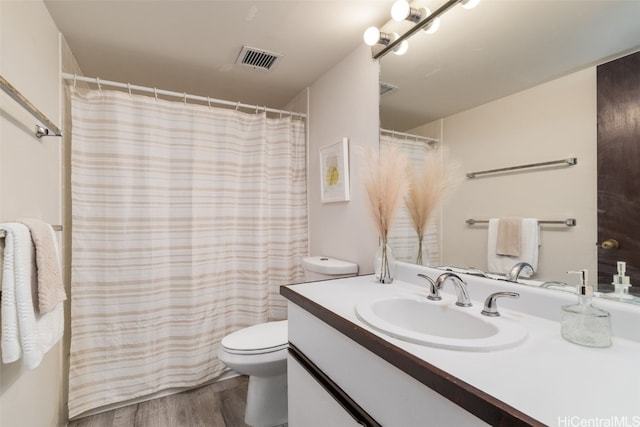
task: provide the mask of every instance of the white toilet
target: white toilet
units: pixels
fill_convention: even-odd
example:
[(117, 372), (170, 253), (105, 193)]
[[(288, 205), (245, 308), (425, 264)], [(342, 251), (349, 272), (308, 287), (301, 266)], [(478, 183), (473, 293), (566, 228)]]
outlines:
[[(249, 381), (245, 414), (245, 423), (254, 427), (272, 427), (287, 423), (287, 392), (286, 361), (288, 342), (287, 320), (259, 324), (238, 330), (223, 338), (218, 356), (224, 364), (238, 373), (249, 376)], [(357, 274), (358, 266), (353, 263), (320, 256), (302, 258), (302, 265), (305, 271), (305, 281), (311, 281), (353, 276)]]

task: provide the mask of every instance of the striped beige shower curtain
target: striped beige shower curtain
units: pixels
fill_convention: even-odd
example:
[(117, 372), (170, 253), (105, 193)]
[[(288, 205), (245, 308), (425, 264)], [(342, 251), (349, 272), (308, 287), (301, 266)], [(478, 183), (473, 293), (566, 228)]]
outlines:
[(144, 396), (166, 389), (195, 386), (219, 376), (226, 369), (216, 356), (222, 337), (243, 326), (286, 317), (286, 304), (278, 293), (279, 285), (302, 281), (301, 258), (307, 254), (306, 163), (304, 122), (297, 120), (168, 101), (113, 91), (91, 91), (82, 94), (75, 91), (72, 95), (72, 262), (69, 414), (71, 418), (94, 408)]

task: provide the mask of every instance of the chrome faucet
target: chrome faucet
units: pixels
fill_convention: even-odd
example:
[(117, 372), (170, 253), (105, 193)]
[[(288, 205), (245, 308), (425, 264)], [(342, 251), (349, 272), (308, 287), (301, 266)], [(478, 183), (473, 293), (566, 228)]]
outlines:
[(532, 275), (535, 272), (533, 268), (529, 263), (525, 262), (520, 262), (516, 264), (512, 267), (512, 269), (507, 273), (506, 278), (506, 280), (512, 282), (517, 282), (520, 275), (523, 269), (528, 268), (531, 272)]
[(496, 299), (500, 297), (504, 297), (517, 298), (521, 297), (519, 293), (511, 292), (497, 292), (488, 296), (485, 301), (483, 310), (482, 310), (481, 314), (487, 316), (491, 317), (495, 317), (500, 316), (500, 314), (497, 309)]
[(427, 276), (420, 274), (417, 276), (427, 279), (430, 284), (430, 294), (426, 297), (430, 300), (437, 301), (441, 300), (440, 291), (447, 279), (451, 279), (453, 282), (456, 289), (457, 299), (456, 305), (464, 307), (472, 306), (467, 290), (466, 283), (457, 274), (450, 272), (443, 273), (434, 281)]
[(473, 267), (468, 267), (467, 272), (467, 274), (478, 276), (486, 278), (490, 278), (490, 276), (488, 274), (481, 270), (477, 268)]
[(434, 295), (438, 293), (435, 281), (431, 278), (430, 277), (420, 273), (418, 273), (417, 276), (426, 280), (429, 284), (430, 288), (429, 295)]
[(539, 287), (544, 288), (548, 288), (553, 286), (562, 287), (566, 287), (569, 285), (568, 284), (564, 282), (554, 281), (547, 281), (549, 282), (545, 282)]

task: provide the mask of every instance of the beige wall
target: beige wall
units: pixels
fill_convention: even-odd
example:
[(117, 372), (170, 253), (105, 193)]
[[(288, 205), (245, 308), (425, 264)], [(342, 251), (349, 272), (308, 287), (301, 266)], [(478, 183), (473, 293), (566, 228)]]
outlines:
[[(368, 201), (363, 191), (360, 175), (362, 160), (356, 155), (357, 147), (377, 147), (379, 122), (378, 105), (379, 99), (378, 92), (379, 64), (371, 58), (371, 49), (363, 44), (314, 83), (310, 88), (309, 151), (308, 183), (310, 238), (310, 255), (323, 255), (358, 263), (361, 274), (373, 273), (373, 260), (378, 244), (377, 234), (368, 211)], [(320, 192), (319, 148), (339, 142), (343, 137), (348, 137), (350, 146), (350, 181), (351, 200), (347, 202), (321, 203)]]
[(551, 167), (465, 180), (443, 209), (443, 264), (486, 269), (487, 227), (479, 225), (469, 227), (464, 223), (467, 218), (483, 219), (505, 216), (520, 216), (553, 219), (577, 218), (577, 227), (542, 226), (538, 277), (567, 281), (566, 271), (587, 268), (595, 273), (597, 265), (596, 238), (596, 69), (592, 67), (467, 111), (443, 119), (443, 142), (450, 160), (459, 162), (463, 173), (574, 157), (578, 157), (578, 165), (569, 167)]
[[(53, 224), (62, 224), (61, 139), (54, 137), (36, 138), (33, 132), (36, 120), (3, 92), (0, 97), (0, 221), (10, 221), (20, 217), (36, 217)], [(0, 73), (57, 125), (61, 124), (59, 37), (57, 29), (42, 1), (0, 1)], [(65, 352), (60, 342), (46, 355), (38, 368), (27, 372), (22, 366), (21, 361), (6, 365), (0, 365), (0, 425), (25, 427), (66, 426), (66, 393)], [(63, 237), (62, 233), (58, 233), (61, 245)]]

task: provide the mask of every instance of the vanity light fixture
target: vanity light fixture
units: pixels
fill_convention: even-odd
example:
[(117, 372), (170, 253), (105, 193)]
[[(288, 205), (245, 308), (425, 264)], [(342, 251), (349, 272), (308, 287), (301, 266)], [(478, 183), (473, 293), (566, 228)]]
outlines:
[[(392, 6), (391, 11), (391, 16), (394, 21), (399, 22), (406, 20), (415, 23), (419, 22), (424, 18), (432, 14), (429, 8), (423, 7), (415, 8), (410, 6), (407, 0), (396, 0)], [(439, 29), (440, 23), (439, 17), (431, 22), (423, 29), (426, 33), (431, 34), (435, 33)]]
[[(429, 34), (433, 34), (439, 30), (440, 26), (440, 19), (437, 17), (422, 29), (424, 32)], [(425, 16), (427, 17), (431, 15), (431, 11), (427, 8), (424, 8), (425, 12)]]
[(439, 17), (454, 6), (459, 3), (466, 9), (474, 8), (481, 0), (449, 0), (432, 13), (426, 8), (412, 8), (407, 0), (396, 0), (392, 6), (391, 13), (393, 20), (401, 22), (407, 20), (415, 23), (415, 25), (405, 33), (400, 36), (396, 37), (396, 33), (392, 33), (392, 37), (387, 33), (382, 33), (375, 27), (369, 27), (365, 32), (364, 38), (366, 43), (370, 46), (374, 46), (379, 43), (385, 46), (383, 49), (373, 55), (374, 60), (380, 58), (391, 51), (399, 55), (404, 54), (408, 48), (407, 39), (420, 30), (432, 34), (436, 32), (440, 25)]
[[(372, 46), (377, 44), (381, 44), (387, 47), (392, 41), (396, 41), (400, 36), (396, 33), (390, 33), (382, 32), (376, 27), (372, 26), (367, 29), (364, 34), (364, 40), (367, 45)], [(408, 42), (404, 40), (394, 46), (392, 50), (394, 54), (399, 55), (403, 55), (408, 49)]]
[[(406, 40), (402, 40), (398, 46), (393, 49), (393, 53), (399, 56), (403, 55), (407, 52), (408, 48), (408, 41)], [(398, 40), (399, 36), (396, 32), (392, 33), (394, 37), (394, 40)]]
[(392, 35), (388, 33), (381, 32), (377, 27), (371, 26), (365, 30), (364, 35), (364, 40), (367, 45), (373, 46), (379, 43), (383, 45), (388, 46), (391, 41)]
[(425, 15), (424, 8), (412, 8), (409, 4), (407, 0), (396, 0), (392, 6), (391, 11), (391, 16), (394, 21), (399, 22), (406, 20), (416, 23), (420, 21)]

